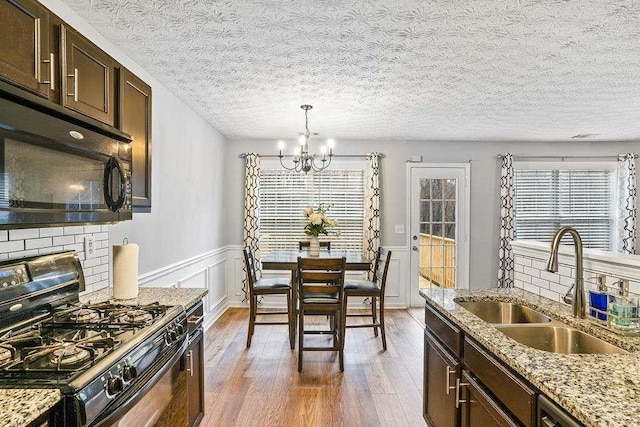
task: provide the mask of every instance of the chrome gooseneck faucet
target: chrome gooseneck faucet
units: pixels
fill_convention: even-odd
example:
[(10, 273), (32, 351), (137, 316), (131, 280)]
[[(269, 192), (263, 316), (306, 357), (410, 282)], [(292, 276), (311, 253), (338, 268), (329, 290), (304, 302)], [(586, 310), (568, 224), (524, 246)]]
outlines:
[(559, 229), (555, 234), (551, 244), (551, 252), (549, 260), (546, 267), (547, 271), (552, 272), (557, 272), (558, 268), (558, 251), (561, 239), (566, 233), (570, 234), (574, 241), (576, 264), (576, 279), (573, 288), (573, 295), (570, 297), (571, 288), (564, 298), (565, 302), (572, 304), (573, 313), (574, 317), (581, 318), (585, 318), (585, 307), (583, 269), (583, 249), (582, 240), (576, 229), (567, 226)]

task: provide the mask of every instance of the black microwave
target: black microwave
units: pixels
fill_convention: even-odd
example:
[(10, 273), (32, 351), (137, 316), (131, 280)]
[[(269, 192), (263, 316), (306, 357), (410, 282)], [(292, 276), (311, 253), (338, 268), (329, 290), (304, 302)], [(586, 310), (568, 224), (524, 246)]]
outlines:
[(56, 114), (46, 111), (0, 93), (0, 229), (21, 228), (94, 223), (112, 223), (132, 219), (131, 169), (132, 159), (130, 137), (114, 129), (110, 132), (104, 132), (97, 126), (86, 125), (55, 110)]

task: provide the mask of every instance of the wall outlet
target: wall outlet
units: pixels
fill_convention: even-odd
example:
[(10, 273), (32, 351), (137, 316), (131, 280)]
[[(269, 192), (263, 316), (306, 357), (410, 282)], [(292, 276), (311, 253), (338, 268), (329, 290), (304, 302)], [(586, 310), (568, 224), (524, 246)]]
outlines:
[(90, 237), (85, 237), (84, 244), (85, 259), (87, 258), (91, 258), (95, 256), (96, 248), (96, 244), (95, 237), (93, 236), (88, 236)]
[(404, 224), (396, 224), (395, 227), (395, 234), (404, 234)]

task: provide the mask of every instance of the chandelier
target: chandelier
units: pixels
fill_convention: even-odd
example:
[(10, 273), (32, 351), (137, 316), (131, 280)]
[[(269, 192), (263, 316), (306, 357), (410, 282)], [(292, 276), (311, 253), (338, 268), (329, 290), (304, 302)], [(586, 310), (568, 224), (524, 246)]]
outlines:
[(301, 105), (301, 109), (305, 111), (305, 132), (300, 134), (298, 141), (300, 146), (295, 148), (293, 158), (292, 165), (288, 166), (284, 164), (282, 151), (285, 147), (284, 141), (278, 141), (279, 154), (278, 157), (283, 168), (294, 171), (307, 173), (312, 170), (316, 172), (319, 172), (327, 168), (331, 163), (333, 155), (332, 149), (335, 143), (333, 139), (328, 139), (327, 144), (322, 146), (320, 155), (309, 153), (309, 139), (311, 135), (308, 125), (308, 111), (313, 108), (311, 105)]

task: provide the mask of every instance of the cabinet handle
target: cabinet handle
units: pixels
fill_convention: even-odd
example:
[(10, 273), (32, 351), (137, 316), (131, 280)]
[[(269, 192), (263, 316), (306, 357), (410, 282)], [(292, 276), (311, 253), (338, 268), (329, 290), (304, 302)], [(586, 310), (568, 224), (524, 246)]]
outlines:
[(67, 96), (73, 96), (75, 102), (78, 102), (78, 83), (79, 73), (77, 68), (74, 68), (74, 74), (70, 74), (66, 76), (72, 78), (73, 78), (74, 84), (74, 90), (72, 94), (67, 94)]
[(187, 356), (187, 357), (189, 360), (189, 368), (187, 368), (187, 372), (188, 371), (190, 376), (193, 377), (193, 350), (189, 350)]
[(468, 401), (460, 399), (461, 387), (470, 385), (468, 384), (470, 383), (462, 383), (459, 378), (456, 378), (456, 394), (455, 398), (456, 408), (460, 408), (460, 403), (465, 403)]
[(446, 394), (449, 395), (451, 390), (453, 390), (456, 388), (452, 386), (450, 384), (450, 376), (451, 374), (455, 374), (456, 372), (455, 370), (451, 370), (451, 369), (447, 364), (446, 369)]
[(200, 323), (202, 319), (205, 316), (192, 316), (186, 321), (191, 324), (196, 324)]
[(41, 62), (50, 64), (49, 65), (49, 79), (48, 81), (44, 81), (41, 83), (45, 84), (49, 84), (50, 86), (50, 90), (53, 91), (55, 90), (55, 57), (53, 53), (50, 53), (49, 59), (48, 60), (44, 60)]

